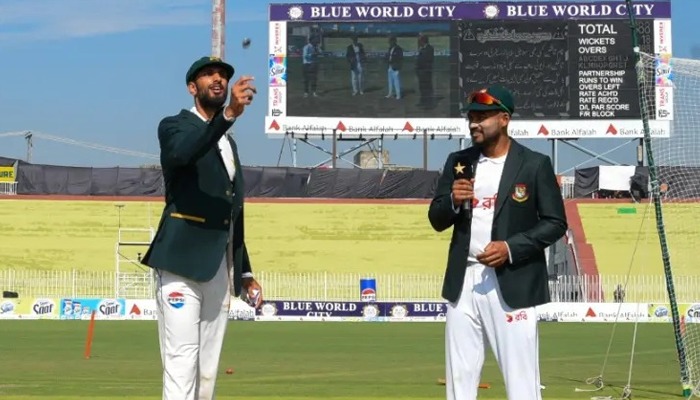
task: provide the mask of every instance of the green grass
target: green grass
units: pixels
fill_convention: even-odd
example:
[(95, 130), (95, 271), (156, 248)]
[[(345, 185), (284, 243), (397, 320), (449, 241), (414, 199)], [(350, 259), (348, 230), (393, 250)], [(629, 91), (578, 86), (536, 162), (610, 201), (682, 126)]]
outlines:
[[(313, 272), (318, 271), (404, 273), (442, 273), (445, 264), (450, 233), (446, 232), (439, 234), (433, 231), (427, 219), (427, 205), (273, 204), (249, 203), (246, 207), (246, 240), (255, 270), (273, 272)], [(118, 211), (114, 204), (126, 204), (121, 210), (121, 227), (138, 228), (156, 227), (163, 207), (161, 202), (127, 202), (20, 200), (0, 200), (0, 231), (4, 232), (0, 244), (1, 268), (45, 270), (115, 270), (114, 247), (117, 239)], [(128, 256), (135, 258), (137, 252), (144, 252), (146, 247), (126, 249)], [(145, 240), (143, 233), (140, 238), (132, 236), (132, 240)]]
[[(444, 386), (437, 385), (437, 379), (444, 376), (444, 323), (395, 323), (231, 322), (229, 326), (221, 358), (218, 388), (219, 399), (289, 400), (298, 399), (444, 399)], [(87, 398), (104, 399), (125, 398), (146, 400), (159, 398), (161, 379), (156, 323), (152, 321), (97, 321), (92, 359), (82, 359), (87, 324), (83, 321), (6, 321), (0, 322), (0, 352), (5, 366), (0, 384), (0, 398), (13, 400)], [(541, 323), (540, 327), (542, 383), (547, 387), (543, 394), (546, 399), (588, 399), (594, 394), (573, 392), (575, 387), (585, 387), (583, 380), (599, 374), (612, 328), (611, 324)], [(679, 399), (678, 369), (670, 324), (644, 324), (639, 327), (632, 383), (634, 399)], [(627, 377), (633, 324), (620, 324), (617, 329), (605, 375), (606, 383), (613, 385), (594, 395), (619, 395)], [(499, 369), (489, 352), (481, 380), (492, 384), (491, 389), (480, 390), (480, 399), (505, 399), (505, 394)], [(226, 376), (223, 371), (231, 366), (236, 372)]]
[[(627, 275), (629, 267), (632, 265), (631, 275), (663, 275), (663, 267), (653, 205), (645, 203), (636, 205), (630, 204), (579, 204), (578, 207), (587, 240), (594, 248), (598, 269), (601, 274), (610, 274)], [(670, 251), (672, 268), (676, 276), (697, 275), (696, 250), (696, 241), (700, 233), (697, 221), (700, 221), (700, 204), (663, 204), (664, 224)], [(627, 208), (636, 208), (636, 214), (618, 214), (617, 210), (622, 207)]]

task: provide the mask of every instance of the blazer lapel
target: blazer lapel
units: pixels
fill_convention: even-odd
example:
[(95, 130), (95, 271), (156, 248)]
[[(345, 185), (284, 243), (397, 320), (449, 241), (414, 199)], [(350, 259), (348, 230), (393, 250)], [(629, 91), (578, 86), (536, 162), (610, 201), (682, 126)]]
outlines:
[(520, 171), (523, 161), (522, 153), (523, 149), (521, 145), (511, 139), (511, 144), (504, 166), (502, 176), (500, 181), (498, 193), (496, 201), (496, 210), (494, 216), (494, 220), (496, 219), (507, 199), (511, 191), (511, 188), (519, 171)]
[(227, 135), (228, 142), (229, 142), (234, 160), (234, 165), (235, 169), (233, 178), (234, 188), (235, 191), (241, 193), (236, 193), (237, 196), (242, 195), (243, 185), (242, 186), (243, 178), (243, 173), (242, 166), (239, 159), (237, 149), (235, 142), (231, 136)]
[[(206, 125), (208, 122), (203, 121), (199, 116), (195, 115), (192, 111), (183, 109), (182, 111), (182, 115), (191, 122), (197, 126)], [(219, 146), (219, 142), (218, 141), (213, 144), (215, 153), (216, 153), (219, 160), (221, 169), (223, 172), (224, 176), (228, 177), (228, 173), (226, 167), (226, 161)], [(229, 136), (225, 134), (228, 138), (230, 143), (231, 140)]]
[[(230, 147), (232, 159), (228, 160), (224, 158), (224, 152), (220, 150), (219, 152), (220, 158), (222, 162), (222, 167), (227, 180), (231, 181), (235, 181), (236, 176), (238, 172), (239, 167), (234, 145), (232, 142), (232, 138), (226, 132), (224, 135)], [(226, 167), (226, 163), (233, 163), (235, 169), (234, 171), (233, 178), (229, 180), (228, 170)], [(217, 148), (219, 148), (219, 144), (217, 141)]]

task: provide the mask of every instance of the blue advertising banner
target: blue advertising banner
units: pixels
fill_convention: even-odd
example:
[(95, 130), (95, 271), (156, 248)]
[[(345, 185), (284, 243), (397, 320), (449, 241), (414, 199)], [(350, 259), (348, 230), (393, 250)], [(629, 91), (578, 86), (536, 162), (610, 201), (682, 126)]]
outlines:
[[(486, 2), (472, 3), (379, 3), (291, 4), (271, 4), (269, 10), (269, 21), (439, 21), (499, 19), (627, 19), (627, 8), (625, 3), (620, 1), (597, 2), (529, 2), (524, 1), (503, 3)], [(640, 18), (671, 18), (671, 2), (634, 2), (632, 7), (636, 16)]]
[(340, 320), (374, 320), (378, 321), (387, 320), (395, 321), (408, 320), (414, 321), (419, 320), (432, 320), (443, 319), (447, 310), (446, 303), (440, 302), (337, 302), (315, 301), (269, 301), (264, 303), (257, 313), (261, 319), (294, 320), (306, 320), (314, 318), (325, 321)]
[(88, 319), (93, 310), (96, 312), (95, 319), (121, 319), (125, 317), (125, 299), (81, 298), (65, 298), (60, 300), (60, 319)]

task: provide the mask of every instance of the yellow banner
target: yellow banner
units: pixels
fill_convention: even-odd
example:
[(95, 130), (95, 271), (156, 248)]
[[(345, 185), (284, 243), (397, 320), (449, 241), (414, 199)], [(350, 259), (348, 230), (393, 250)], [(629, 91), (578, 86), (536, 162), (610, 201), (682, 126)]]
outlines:
[[(669, 303), (658, 303), (656, 304), (648, 304), (648, 317), (651, 322), (671, 322), (671, 311)], [(677, 303), (679, 317), (686, 321), (697, 322), (700, 317), (700, 304), (696, 303)]]
[(15, 174), (15, 170), (14, 166), (0, 166), (0, 182), (15, 182), (16, 180)]
[(0, 299), (0, 319), (57, 319), (59, 314), (58, 305), (59, 307), (59, 299), (53, 298), (39, 298), (17, 299)]

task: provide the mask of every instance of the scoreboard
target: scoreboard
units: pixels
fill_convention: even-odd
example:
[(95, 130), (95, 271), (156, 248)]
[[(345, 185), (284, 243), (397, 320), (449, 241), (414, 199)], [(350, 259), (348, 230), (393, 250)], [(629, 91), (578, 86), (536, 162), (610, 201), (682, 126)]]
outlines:
[[(554, 139), (639, 137), (643, 136), (632, 33), (625, 2), (521, 2), (506, 3), (386, 3), (272, 4), (269, 9), (270, 29), (269, 60), (269, 102), (265, 125), (266, 133), (272, 137), (290, 133), (312, 137), (331, 134), (334, 130), (344, 137), (411, 137), (425, 131), (433, 137), (463, 136), (468, 133), (466, 121), (459, 110), (469, 92), (494, 84), (504, 85), (514, 93), (516, 110), (509, 130), (512, 137)], [(643, 77), (649, 84), (642, 95), (649, 100), (652, 136), (669, 137), (673, 111), (671, 20), (670, 2), (636, 1), (632, 7), (638, 27), (638, 44), (641, 51), (652, 56), (653, 62)], [(397, 48), (402, 56), (397, 64)]]

